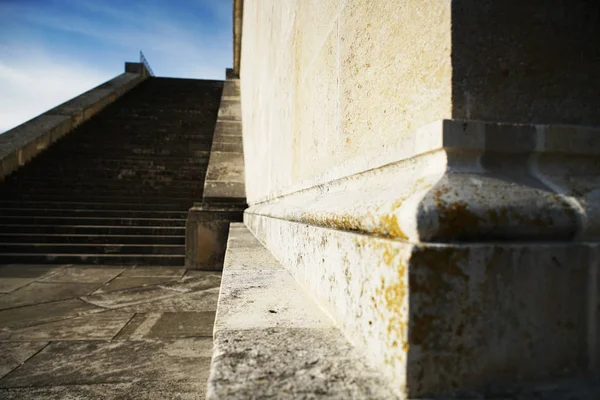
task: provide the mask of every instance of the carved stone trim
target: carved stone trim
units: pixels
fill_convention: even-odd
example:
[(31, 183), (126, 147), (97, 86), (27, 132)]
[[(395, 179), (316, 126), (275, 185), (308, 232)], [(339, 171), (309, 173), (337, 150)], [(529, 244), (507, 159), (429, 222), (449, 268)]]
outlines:
[(600, 129), (559, 126), (501, 124), (472, 121), (443, 120), (417, 131), (401, 150), (402, 156), (395, 161), (381, 167), (338, 179), (253, 205), (248, 209), (247, 213), (326, 227), (375, 235), (411, 242), (550, 241), (596, 240), (600, 239)]

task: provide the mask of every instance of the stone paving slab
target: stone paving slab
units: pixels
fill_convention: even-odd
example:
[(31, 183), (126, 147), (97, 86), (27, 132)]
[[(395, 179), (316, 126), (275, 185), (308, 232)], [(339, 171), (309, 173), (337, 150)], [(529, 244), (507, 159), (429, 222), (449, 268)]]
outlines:
[(66, 299), (68, 300), (57, 301), (4, 310), (0, 310), (0, 331), (33, 325), (62, 319), (75, 317), (80, 315), (103, 311), (104, 309), (90, 304), (78, 299)]
[(207, 375), (203, 373), (194, 377), (194, 380), (173, 382), (169, 381), (151, 382), (141, 382), (106, 384), (76, 385), (7, 389), (0, 389), (0, 398), (7, 400), (79, 400), (83, 399), (126, 400), (194, 400), (205, 399), (205, 395)]
[(128, 289), (136, 287), (140, 287), (162, 283), (169, 282), (180, 278), (174, 277), (132, 277), (126, 276), (124, 277), (118, 277), (112, 280), (97, 290), (94, 294), (100, 293), (104, 293), (121, 290)]
[(101, 307), (113, 309), (137, 304), (141, 303), (154, 301), (175, 296), (177, 294), (155, 285), (150, 286), (136, 287), (123, 290), (115, 291), (104, 293), (98, 293), (88, 296), (82, 297), (83, 300), (87, 302)]
[(4, 277), (0, 277), (0, 293), (9, 293), (26, 285), (36, 280), (34, 278), (20, 278)]
[(0, 344), (0, 378), (6, 375), (21, 364), (34, 355), (46, 346), (49, 342), (5, 342)]
[(127, 312), (141, 313), (162, 312), (191, 312), (214, 311), (217, 307), (218, 298), (220, 289), (216, 287), (197, 292), (187, 293), (176, 296), (150, 302), (146, 303), (140, 303), (125, 307), (119, 308), (120, 311)]
[(121, 268), (96, 268), (90, 267), (86, 268), (74, 267), (67, 267), (39, 280), (41, 282), (77, 283), (104, 283), (109, 281), (122, 273), (125, 270)]
[(137, 267), (125, 270), (121, 276), (124, 277), (172, 277), (181, 278), (187, 270), (185, 268), (177, 267)]
[(86, 341), (52, 342), (23, 365), (0, 380), (0, 388), (49, 386), (58, 385), (75, 385), (101, 383), (122, 383), (140, 381), (152, 381), (167, 380), (171, 381), (188, 380), (192, 377), (202, 375), (208, 367), (212, 346), (212, 340), (203, 338), (150, 341)]
[(130, 338), (134, 339), (153, 338), (179, 338), (202, 337), (212, 338), (215, 312), (207, 311), (209, 312), (172, 312), (135, 314), (135, 316), (127, 326), (119, 335), (116, 339)]
[(88, 296), (82, 297), (85, 301), (98, 306), (114, 309), (168, 298), (180, 294), (209, 289), (219, 286), (221, 278), (219, 274), (209, 274), (209, 275), (184, 278), (180, 280), (145, 286), (136, 287), (128, 289), (102, 293), (98, 293)]
[(120, 311), (107, 311), (94, 314), (41, 324), (15, 330), (9, 333), (8, 340), (26, 340), (30, 341), (49, 340), (57, 341), (70, 340), (89, 340), (112, 339), (123, 329), (134, 316), (134, 313), (124, 313)]
[(63, 267), (34, 266), (36, 265), (19, 265), (10, 264), (6, 265), (0, 265), (0, 277), (5, 278), (5, 277), (20, 278), (34, 278), (38, 279), (55, 273), (61, 270)]
[(57, 283), (33, 282), (26, 286), (10, 293), (0, 298), (0, 310), (45, 302), (49, 302), (83, 296), (93, 293), (101, 284), (95, 283)]
[(19, 266), (0, 266), (0, 280), (8, 293), (0, 293), (0, 399), (205, 399), (212, 346), (212, 333), (221, 277), (220, 273), (209, 271), (191, 271), (175, 267), (129, 267)]

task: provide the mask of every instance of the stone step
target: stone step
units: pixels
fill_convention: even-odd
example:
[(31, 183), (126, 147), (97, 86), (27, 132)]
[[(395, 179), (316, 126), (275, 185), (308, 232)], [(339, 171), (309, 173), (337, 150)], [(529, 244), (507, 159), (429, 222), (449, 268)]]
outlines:
[(102, 244), (156, 244), (185, 245), (185, 236), (181, 235), (128, 235), (108, 234), (104, 235), (84, 234), (51, 234), (29, 233), (0, 233), (0, 243), (59, 243)]
[(400, 389), (392, 387), (381, 373), (367, 364), (364, 352), (353, 346), (327, 315), (263, 245), (241, 223), (232, 223), (230, 227), (214, 331), (214, 348), (207, 397), (211, 399), (223, 399), (266, 398), (273, 397), (274, 388), (285, 388), (286, 398), (385, 399), (396, 399)]
[(167, 191), (171, 193), (195, 194), (202, 190), (204, 186), (201, 180), (189, 180), (163, 179), (147, 180), (139, 178), (135, 179), (102, 179), (98, 178), (90, 179), (75, 179), (68, 176), (62, 176), (45, 180), (36, 179), (34, 177), (22, 179), (16, 177), (11, 179), (7, 179), (2, 191), (17, 190), (24, 192), (29, 192), (43, 190), (49, 193), (58, 188), (60, 191), (69, 190), (86, 190), (90, 189), (94, 191), (101, 190), (117, 190), (126, 193), (131, 191), (140, 192), (156, 192)]
[(49, 254), (133, 254), (144, 255), (148, 254), (165, 255), (185, 255), (185, 245), (155, 244), (105, 244), (83, 243), (4, 243), (0, 242), (0, 254), (7, 253)]
[(188, 210), (195, 201), (201, 201), (223, 84), (218, 82), (172, 79), (149, 79), (51, 146), (33, 160), (0, 183), (0, 263), (80, 263), (156, 265), (184, 265), (185, 225)]
[(100, 196), (118, 197), (119, 196), (131, 198), (141, 196), (153, 198), (184, 198), (189, 195), (194, 199), (202, 199), (203, 187), (199, 186), (193, 189), (162, 187), (154, 189), (147, 187), (137, 186), (125, 186), (99, 187), (93, 185), (57, 186), (53, 185), (39, 186), (21, 186), (8, 184), (3, 186), (0, 195), (4, 198), (9, 199), (14, 194), (25, 197), (46, 198), (49, 196), (61, 196), (66, 199), (86, 197), (88, 201)]
[(132, 254), (57, 254), (53, 253), (41, 254), (15, 253), (4, 253), (0, 255), (0, 264), (85, 264), (108, 265), (132, 265), (155, 266), (183, 266), (185, 257), (181, 255), (158, 255), (154, 254), (150, 255)]
[(54, 209), (74, 209), (97, 210), (107, 210), (130, 211), (141, 210), (184, 211), (188, 209), (177, 204), (169, 203), (143, 204), (145, 203), (122, 203), (84, 202), (66, 201), (62, 202), (58, 201), (34, 201), (12, 200), (1, 199), (0, 202), (0, 208), (17, 208)]
[(186, 183), (202, 181), (203, 182), (206, 175), (206, 169), (191, 170), (187, 171), (183, 170), (171, 170), (167, 171), (163, 170), (153, 171), (137, 169), (85, 170), (80, 169), (61, 172), (55, 171), (53, 172), (49, 171), (31, 174), (7, 177), (5, 182), (26, 182), (33, 184), (50, 181), (55, 182), (62, 182), (68, 180), (89, 180), (112, 181), (117, 180), (122, 182), (126, 181), (157, 182), (182, 182)]
[(79, 225), (116, 226), (161, 226), (184, 227), (186, 219), (177, 218), (130, 218), (108, 217), (99, 217), (95, 216), (91, 217), (49, 216), (26, 216), (14, 215), (12, 216), (0, 216), (0, 225), (14, 225), (60, 225), (75, 226)]
[(13, 234), (18, 233), (34, 235), (35, 234), (69, 234), (92, 235), (157, 235), (161, 236), (166, 235), (176, 235), (180, 236), (185, 234), (185, 227), (181, 226), (121, 226), (99, 225), (59, 225), (39, 224), (35, 225), (27, 224), (0, 224), (0, 233)]
[(14, 216), (27, 217), (40, 216), (44, 217), (49, 216), (60, 217), (64, 216), (71, 217), (77, 217), (130, 218), (177, 219), (187, 219), (187, 211), (127, 210), (109, 210), (71, 209), (56, 209), (26, 208), (2, 207), (0, 204), (0, 217), (5, 216)]
[(62, 158), (55, 160), (42, 160), (38, 163), (28, 165), (20, 171), (20, 175), (24, 175), (41, 172), (52, 172), (59, 175), (63, 171), (72, 171), (87, 170), (91, 171), (114, 170), (122, 170), (127, 169), (145, 171), (143, 170), (156, 171), (173, 171), (183, 169), (191, 171), (206, 170), (209, 160), (208, 155), (204, 158), (182, 159), (174, 158), (171, 160), (163, 160), (148, 158), (132, 158), (110, 159), (99, 157), (86, 157), (79, 159), (74, 159), (66, 160)]
[(56, 158), (69, 158), (76, 154), (80, 157), (99, 156), (103, 154), (109, 154), (113, 157), (140, 156), (183, 157), (202, 157), (205, 152), (211, 150), (211, 143), (207, 143), (207, 144), (193, 148), (174, 149), (166, 148), (151, 149), (147, 148), (127, 149), (116, 149), (108, 147), (104, 149), (65, 149), (57, 148), (53, 150), (51, 155)]
[(71, 154), (67, 158), (61, 157), (52, 157), (52, 153), (44, 157), (44, 153), (37, 159), (35, 163), (28, 164), (23, 170), (29, 169), (39, 164), (44, 164), (48, 162), (57, 163), (58, 166), (73, 165), (74, 163), (83, 162), (91, 166), (97, 166), (97, 168), (102, 168), (102, 164), (110, 165), (113, 164), (125, 164), (129, 163), (134, 164), (142, 163), (140, 164), (169, 165), (188, 165), (192, 166), (198, 164), (204, 164), (209, 158), (209, 152), (202, 152), (203, 154), (199, 155), (178, 157), (170, 156), (159, 156), (149, 157), (146, 155), (130, 154), (120, 157), (115, 157), (112, 153), (105, 154), (101, 154), (91, 157), (89, 155)]
[(195, 201), (199, 201), (200, 197), (196, 196), (192, 197), (184, 197), (162, 196), (143, 197), (122, 195), (118, 196), (109, 196), (85, 194), (72, 194), (66, 193), (58, 194), (36, 193), (32, 194), (28, 193), (20, 193), (2, 192), (0, 195), (3, 200), (37, 201), (50, 202), (57, 202), (108, 203), (118, 203), (147, 204), (152, 205), (165, 203), (179, 206), (183, 209), (189, 209)]

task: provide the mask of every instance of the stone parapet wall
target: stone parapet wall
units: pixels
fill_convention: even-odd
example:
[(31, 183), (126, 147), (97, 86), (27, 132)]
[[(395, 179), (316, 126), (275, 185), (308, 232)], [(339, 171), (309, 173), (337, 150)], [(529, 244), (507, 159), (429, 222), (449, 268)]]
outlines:
[[(126, 72), (16, 127), (0, 135), (0, 181), (32, 159), (54, 142), (91, 117), (148, 77), (147, 73), (140, 63), (139, 73)], [(136, 63), (126, 63), (132, 65)]]
[(207, 203), (215, 203), (246, 204), (243, 143), (242, 138), (241, 107), (240, 102), (240, 84), (239, 79), (230, 78), (225, 81), (215, 128), (205, 182), (202, 202)]

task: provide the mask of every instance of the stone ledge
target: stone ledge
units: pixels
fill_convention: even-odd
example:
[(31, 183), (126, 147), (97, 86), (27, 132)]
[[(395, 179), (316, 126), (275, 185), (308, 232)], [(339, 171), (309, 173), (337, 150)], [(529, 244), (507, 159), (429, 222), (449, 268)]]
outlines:
[[(556, 126), (517, 125), (445, 120), (427, 126), (405, 141), (396, 154), (396, 162), (265, 201), (251, 204), (248, 213), (343, 230), (353, 231), (412, 242), (574, 241), (600, 239), (600, 135), (599, 129)], [(508, 147), (507, 142), (517, 144)]]
[(138, 74), (126, 72), (98, 86), (0, 135), (0, 181), (36, 156), (51, 144), (94, 115), (148, 77), (146, 73)]
[(231, 224), (214, 333), (214, 348), (207, 394), (208, 399), (275, 398), (335, 398), (346, 399), (355, 398), (386, 399), (397, 398), (377, 372), (365, 364), (363, 354), (352, 347), (331, 321), (304, 292), (287, 272), (281, 268), (271, 255), (242, 224)]
[(599, 321), (600, 304), (598, 300), (600, 247), (597, 243), (446, 244), (416, 244), (285, 220), (246, 212), (244, 219), (247, 226), (293, 276), (331, 316), (347, 337), (368, 356), (369, 361), (380, 368), (395, 388), (399, 388), (404, 399), (443, 395), (464, 398), (465, 393), (476, 393), (481, 396), (508, 389), (530, 390), (537, 382), (561, 378), (583, 378), (600, 372)]
[(227, 79), (224, 84), (211, 150), (204, 187), (203, 198), (204, 203), (220, 202), (224, 199), (230, 199), (235, 203), (245, 204), (245, 187), (244, 164), (241, 117), (241, 107), (239, 95), (239, 79)]

